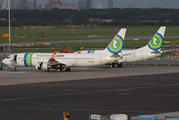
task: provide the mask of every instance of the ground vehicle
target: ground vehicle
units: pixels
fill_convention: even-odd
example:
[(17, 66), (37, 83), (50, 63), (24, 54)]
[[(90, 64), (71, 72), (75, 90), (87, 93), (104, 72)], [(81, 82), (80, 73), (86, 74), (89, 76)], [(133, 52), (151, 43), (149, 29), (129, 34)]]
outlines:
[(2, 37), (5, 38), (9, 38), (9, 34), (7, 32), (5, 35), (4, 33)]
[(75, 53), (69, 49), (66, 49), (61, 52), (62, 53)]
[(4, 69), (3, 68), (3, 65), (1, 63), (0, 65), (0, 70)]
[(38, 38), (40, 34), (42, 34), (41, 38), (42, 37), (47, 37), (47, 34), (44, 33), (38, 33)]

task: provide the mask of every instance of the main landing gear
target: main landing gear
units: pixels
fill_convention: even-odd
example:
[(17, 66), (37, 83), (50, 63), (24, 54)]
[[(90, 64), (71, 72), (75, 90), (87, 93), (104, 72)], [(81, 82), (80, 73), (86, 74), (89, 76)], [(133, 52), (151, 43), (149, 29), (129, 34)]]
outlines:
[(116, 67), (115, 66), (116, 64), (118, 68), (121, 68), (122, 66), (122, 64), (120, 63), (117, 64), (113, 63), (109, 66), (112, 68)]
[[(58, 73), (59, 72), (63, 72), (62, 71), (63, 68), (57, 68)], [(70, 68), (66, 68), (66, 72), (70, 72), (72, 70)]]
[(70, 72), (72, 70), (70, 68), (66, 68), (66, 72)]
[(120, 64), (117, 64), (118, 69), (119, 68), (123, 67), (122, 66), (121, 62)]
[(57, 71), (60, 72), (63, 70), (60, 68), (58, 68)]

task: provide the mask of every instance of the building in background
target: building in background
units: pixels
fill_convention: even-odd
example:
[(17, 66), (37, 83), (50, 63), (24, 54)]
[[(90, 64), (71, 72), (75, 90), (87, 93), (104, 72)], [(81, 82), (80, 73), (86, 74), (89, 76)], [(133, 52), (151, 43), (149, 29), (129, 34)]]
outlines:
[(87, 9), (89, 9), (93, 8), (93, 0), (86, 0), (87, 2)]
[(103, 9), (103, 3), (97, 3), (97, 9)]
[(13, 5), (14, 6), (13, 9), (36, 9), (36, 0), (12, 0), (15, 2), (11, 2)]
[(38, 6), (38, 10), (42, 10), (42, 4), (39, 4)]
[(108, 9), (109, 9), (113, 8), (113, 0), (108, 0)]
[(79, 10), (85, 10), (86, 8), (86, 1), (80, 1), (78, 2), (79, 8)]
[(79, 10), (79, 6), (74, 4), (68, 4), (64, 5), (54, 4), (53, 8), (64, 9), (74, 9)]
[(61, 4), (60, 0), (49, 0), (49, 9), (53, 9), (54, 4), (57, 5), (61, 5), (62, 3)]
[(92, 0), (79, 0), (78, 4), (79, 6), (79, 10), (84, 10), (93, 8), (93, 4)]
[(14, 9), (14, 0), (11, 0), (11, 4), (10, 2), (11, 6), (11, 9)]
[(1, 9), (8, 9), (8, 1), (6, 0), (1, 0)]
[(106, 19), (94, 18), (89, 18), (89, 22), (102, 22), (111, 23), (115, 20), (111, 19)]
[(26, 0), (14, 0), (14, 9), (25, 9)]
[(25, 9), (36, 9), (36, 0), (26, 0), (25, 5)]
[[(8, 0), (0, 0), (0, 9), (10, 9), (7, 7), (9, 7), (8, 4)], [(10, 0), (10, 3), (11, 7), (10, 8), (13, 9), (14, 9), (14, 0)]]
[(49, 10), (49, 4), (45, 4), (45, 9), (48, 10)]

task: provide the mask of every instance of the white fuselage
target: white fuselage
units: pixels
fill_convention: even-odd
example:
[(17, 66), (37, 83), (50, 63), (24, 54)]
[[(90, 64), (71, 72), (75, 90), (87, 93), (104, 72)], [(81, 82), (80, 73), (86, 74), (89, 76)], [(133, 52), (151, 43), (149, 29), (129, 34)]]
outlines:
[[(88, 54), (70, 53), (57, 53), (55, 56), (55, 61), (56, 61), (70, 67), (70, 66), (77, 67), (86, 67), (102, 65), (111, 62), (113, 62), (119, 59), (119, 58), (110, 57), (113, 55), (111, 54)], [(8, 65), (10, 65), (11, 64), (11, 60), (15, 57), (16, 66), (21, 66), (32, 67), (36, 66), (36, 63), (40, 62), (44, 62), (48, 63), (49, 59), (50, 60), (53, 55), (53, 53), (21, 53), (17, 54), (13, 54), (13, 58), (7, 58), (3, 60), (3, 64), (4, 63)]]
[[(124, 63), (135, 62), (142, 61), (156, 57), (162, 55), (160, 54), (154, 54), (150, 53), (153, 51), (149, 50), (143, 50), (138, 49), (134, 50), (122, 50), (123, 57), (121, 57), (123, 58), (116, 61), (119, 63)], [(95, 50), (95, 51), (94, 53), (90, 53), (88, 54), (92, 54), (96, 53), (94, 54), (100, 54), (102, 50)], [(78, 52), (82, 53), (86, 53), (89, 51), (78, 51)]]
[(145, 61), (145, 60), (153, 58), (162, 55), (160, 54), (153, 54), (152, 55), (151, 50), (123, 50), (122, 52), (124, 55), (122, 59), (118, 60), (118, 63), (127, 63), (132, 62)]

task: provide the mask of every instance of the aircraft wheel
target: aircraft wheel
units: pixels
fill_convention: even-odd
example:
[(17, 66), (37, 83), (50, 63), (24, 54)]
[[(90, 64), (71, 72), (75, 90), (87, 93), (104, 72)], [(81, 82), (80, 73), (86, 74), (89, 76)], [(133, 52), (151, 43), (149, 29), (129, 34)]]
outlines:
[(66, 68), (66, 72), (70, 72), (72, 70), (70, 68)]
[(58, 73), (59, 72), (63, 71), (61, 69), (57, 69)]
[(121, 62), (120, 64), (117, 65), (118, 68), (121, 68), (122, 66)]
[(112, 65), (113, 69), (115, 66), (115, 64), (113, 62)]

